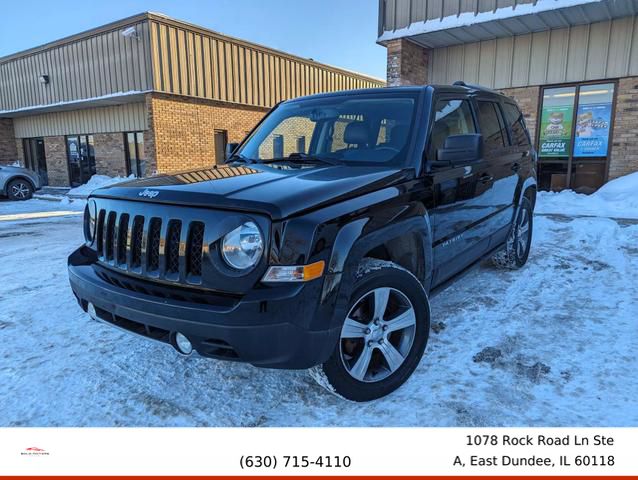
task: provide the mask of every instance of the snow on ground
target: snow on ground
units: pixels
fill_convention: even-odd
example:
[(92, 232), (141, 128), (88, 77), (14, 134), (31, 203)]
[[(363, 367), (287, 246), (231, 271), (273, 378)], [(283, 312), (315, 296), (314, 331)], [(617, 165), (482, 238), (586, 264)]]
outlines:
[[(0, 285), (0, 426), (529, 426), (638, 426), (638, 303), (638, 282), (634, 281), (638, 265), (638, 222), (589, 217), (536, 216), (532, 252), (527, 265), (520, 271), (499, 271), (484, 263), (432, 299), (433, 329), (425, 356), (412, 378), (398, 391), (384, 399), (362, 405), (344, 401), (319, 388), (306, 372), (262, 370), (248, 365), (179, 356), (173, 349), (95, 322), (79, 309), (68, 285), (65, 257), (82, 242), (81, 216), (0, 222), (0, 275), (5, 279)], [(548, 209), (554, 196), (542, 199)], [(40, 208), (33, 201), (20, 204)]]
[(578, 194), (571, 190), (566, 190), (559, 192), (539, 192), (536, 213), (551, 213), (571, 215), (588, 215), (624, 218), (638, 219), (638, 172), (612, 180), (591, 195)]

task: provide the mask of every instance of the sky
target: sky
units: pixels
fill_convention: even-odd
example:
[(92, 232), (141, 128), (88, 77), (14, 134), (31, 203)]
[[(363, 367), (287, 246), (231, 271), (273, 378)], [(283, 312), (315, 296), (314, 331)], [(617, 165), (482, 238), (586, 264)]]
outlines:
[(223, 33), (321, 62), (385, 79), (386, 48), (376, 44), (377, 30), (378, 0), (178, 0), (114, 0), (106, 1), (84, 0), (28, 0), (12, 1), (2, 0), (2, 13), (0, 17), (0, 57), (26, 49), (145, 11), (158, 12)]

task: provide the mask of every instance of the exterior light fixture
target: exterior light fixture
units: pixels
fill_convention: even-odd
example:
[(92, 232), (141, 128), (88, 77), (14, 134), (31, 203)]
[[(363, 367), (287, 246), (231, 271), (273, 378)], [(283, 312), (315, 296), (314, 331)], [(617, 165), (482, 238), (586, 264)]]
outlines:
[(49, 75), (47, 74), (43, 74), (39, 76), (39, 82), (46, 85), (47, 84), (49, 84)]
[(127, 38), (132, 38), (139, 39), (139, 38), (137, 30), (135, 26), (130, 26), (121, 31), (121, 35)]

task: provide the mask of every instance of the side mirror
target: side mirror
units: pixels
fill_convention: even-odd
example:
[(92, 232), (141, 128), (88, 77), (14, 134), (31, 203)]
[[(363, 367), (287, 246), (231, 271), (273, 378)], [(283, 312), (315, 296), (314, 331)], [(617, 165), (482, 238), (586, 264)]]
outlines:
[(437, 162), (434, 164), (438, 166), (447, 165), (455, 166), (480, 160), (483, 155), (483, 140), (481, 134), (464, 134), (462, 135), (454, 135), (447, 137), (443, 148), (437, 150)]
[(227, 162), (233, 154), (239, 145), (239, 143), (228, 143), (226, 144), (225, 155), (225, 162)]

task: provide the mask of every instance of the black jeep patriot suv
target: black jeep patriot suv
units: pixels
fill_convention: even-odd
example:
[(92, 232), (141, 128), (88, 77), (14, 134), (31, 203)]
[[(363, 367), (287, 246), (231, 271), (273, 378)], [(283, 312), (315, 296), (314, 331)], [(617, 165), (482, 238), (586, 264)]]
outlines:
[(453, 86), (402, 87), (330, 93), (294, 99), (277, 105), (230, 155), (225, 164), (201, 170), (136, 180), (97, 190), (89, 198), (84, 217), (85, 243), (68, 258), (70, 283), (81, 307), (94, 318), (159, 341), (169, 343), (181, 353), (250, 363), (261, 367), (308, 369), (319, 383), (347, 399), (363, 401), (379, 398), (398, 388), (415, 370), (425, 350), (430, 326), (429, 293), (489, 254), (500, 267), (521, 268), (529, 254), (536, 189), (535, 156), (521, 112), (512, 99), (482, 88), (458, 83)]

